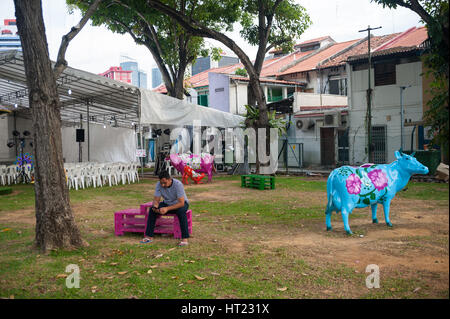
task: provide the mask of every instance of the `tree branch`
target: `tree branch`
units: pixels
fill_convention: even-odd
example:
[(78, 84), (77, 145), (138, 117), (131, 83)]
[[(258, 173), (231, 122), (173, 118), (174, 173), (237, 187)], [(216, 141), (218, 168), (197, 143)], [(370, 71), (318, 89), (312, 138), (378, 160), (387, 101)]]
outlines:
[(130, 35), (136, 43), (143, 45), (145, 45), (145, 42), (138, 38), (133, 32), (126, 24), (119, 20), (114, 18), (110, 20), (118, 24), (119, 24), (124, 28), (125, 28), (128, 34), (130, 34)]
[(70, 32), (63, 36), (59, 49), (56, 63), (53, 69), (54, 74), (56, 80), (68, 65), (65, 59), (65, 54), (67, 49), (70, 42), (81, 30), (87, 22), (97, 9), (99, 5), (102, 0), (95, 0), (90, 6), (80, 21), (77, 25), (71, 28)]
[[(248, 73), (250, 79), (249, 84), (251, 87), (257, 98), (261, 114), (267, 117), (266, 111), (267, 109), (264, 99), (264, 94), (260, 85), (259, 75), (247, 54), (229, 37), (215, 30), (209, 28), (197, 21), (190, 19), (173, 8), (157, 0), (147, 0), (147, 4), (151, 7), (167, 15), (172, 17), (186, 30), (193, 35), (214, 39), (224, 44), (236, 54), (244, 65)], [(265, 123), (263, 118), (262, 122)]]

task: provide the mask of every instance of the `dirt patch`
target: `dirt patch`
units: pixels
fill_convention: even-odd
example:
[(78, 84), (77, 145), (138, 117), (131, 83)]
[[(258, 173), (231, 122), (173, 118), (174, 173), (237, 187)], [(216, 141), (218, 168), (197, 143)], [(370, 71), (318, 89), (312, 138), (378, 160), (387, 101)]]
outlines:
[(2, 223), (7, 224), (11, 222), (15, 222), (22, 223), (30, 225), (31, 224), (35, 224), (35, 212), (34, 208), (32, 209), (26, 209), (11, 211), (4, 211), (0, 212), (0, 223)]

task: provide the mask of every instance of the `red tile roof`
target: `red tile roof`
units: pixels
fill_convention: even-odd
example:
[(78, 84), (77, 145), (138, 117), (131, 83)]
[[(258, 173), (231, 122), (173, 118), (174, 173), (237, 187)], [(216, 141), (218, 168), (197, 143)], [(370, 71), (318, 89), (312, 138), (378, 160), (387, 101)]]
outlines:
[[(271, 83), (284, 84), (297, 85), (301, 86), (307, 84), (298, 82), (283, 80), (279, 80), (271, 78), (266, 78), (260, 77), (260, 82), (265, 83)], [(246, 81), (250, 81), (248, 77), (232, 76), (230, 78), (238, 80)]]
[[(377, 46), (372, 52), (372, 57), (382, 56), (386, 55), (410, 52), (418, 50), (419, 46), (428, 39), (427, 31), (425, 27), (412, 27), (404, 32), (391, 35), (391, 38)], [(367, 59), (367, 51), (366, 52), (360, 53), (352, 52), (347, 56), (347, 60), (352, 61), (363, 59)], [(365, 49), (367, 50), (367, 44)], [(371, 45), (372, 48), (372, 42)]]
[(277, 76), (282, 68), (296, 60), (297, 60), (311, 53), (311, 51), (306, 52), (302, 52), (296, 51), (292, 53), (291, 54), (276, 58), (265, 61), (262, 68), (261, 72), (261, 76)]
[(160, 84), (160, 85), (153, 89), (151, 90), (158, 93), (166, 94), (167, 92), (167, 90), (164, 84)]
[(308, 58), (300, 62), (284, 71), (280, 72), (280, 75), (283, 75), (307, 71), (315, 69), (320, 62), (325, 60), (338, 53), (339, 52), (344, 50), (354, 44), (359, 40), (353, 40), (334, 44), (320, 51)]
[[(371, 54), (372, 59), (373, 58), (390, 55), (399, 54), (409, 53), (416, 52), (420, 52), (422, 49), (419, 47), (415, 46), (411, 46), (409, 47), (396, 47), (382, 50), (376, 51)], [(347, 61), (352, 62), (362, 60), (366, 60), (367, 62), (368, 54), (366, 54), (368, 53), (360, 55), (354, 56), (349, 57)]]
[[(363, 54), (368, 51), (368, 41), (366, 40), (361, 43), (355, 46), (349, 50), (343, 53), (328, 61), (321, 65), (321, 68), (326, 68), (345, 64), (347, 59), (351, 56)], [(371, 48), (372, 50), (376, 48), (390, 40), (395, 37), (399, 35), (400, 33), (391, 34), (382, 36), (377, 36), (371, 37)]]
[(427, 31), (426, 27), (421, 27), (417, 28), (413, 27), (393, 38), (375, 49), (374, 51), (376, 51), (398, 47), (403, 47), (418, 46), (422, 44), (428, 37)]
[(305, 46), (303, 45), (314, 43), (320, 42), (329, 38), (330, 39), (332, 40), (333, 39), (329, 36), (325, 36), (321, 37), (309, 40), (296, 44), (294, 47)]
[[(329, 38), (330, 39), (332, 40), (333, 39), (329, 36), (322, 36), (324, 37), (314, 38), (316, 39), (306, 40), (306, 41), (295, 44), (294, 47), (296, 49), (298, 49), (298, 47), (303, 46), (307, 44), (315, 43), (320, 42)], [(283, 51), (280, 49), (274, 49), (270, 51), (269, 52), (269, 53), (273, 54), (275, 53), (279, 53)]]

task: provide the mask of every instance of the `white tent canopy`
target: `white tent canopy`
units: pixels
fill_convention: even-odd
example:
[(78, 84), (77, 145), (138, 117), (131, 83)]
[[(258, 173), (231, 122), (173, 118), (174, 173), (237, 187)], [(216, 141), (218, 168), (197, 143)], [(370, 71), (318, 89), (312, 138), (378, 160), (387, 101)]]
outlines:
[[(83, 159), (90, 153), (88, 161), (135, 161), (136, 157), (132, 149), (137, 147), (134, 133), (139, 122), (140, 127), (150, 125), (161, 126), (167, 126), (171, 128), (198, 125), (193, 121), (200, 121), (201, 126), (221, 128), (230, 128), (239, 127), (245, 119), (240, 116), (201, 106), (117, 81), (84, 71), (67, 67), (57, 81), (58, 91), (61, 104), (61, 117), (63, 128), (63, 151), (68, 161), (74, 161), (78, 159), (78, 148), (80, 144), (75, 143), (75, 127), (81, 126), (87, 131), (86, 142), (81, 144)], [(11, 117), (31, 120), (31, 116), (23, 57), (22, 52), (12, 50), (0, 53), (0, 104), (9, 112)], [(9, 133), (7, 139), (12, 139), (10, 126), (7, 119), (0, 119), (0, 131)], [(6, 153), (9, 160), (12, 155), (8, 150), (0, 149), (0, 154)], [(6, 143), (2, 143), (1, 148), (6, 148)], [(26, 129), (31, 130), (31, 125), (27, 125)]]
[(149, 124), (176, 125), (174, 126), (194, 125), (194, 121), (200, 121), (202, 126), (215, 127), (219, 128), (238, 127), (244, 121), (244, 117), (206, 107), (197, 105), (158, 93), (144, 89), (140, 89), (141, 97), (141, 110), (140, 123), (144, 125)]

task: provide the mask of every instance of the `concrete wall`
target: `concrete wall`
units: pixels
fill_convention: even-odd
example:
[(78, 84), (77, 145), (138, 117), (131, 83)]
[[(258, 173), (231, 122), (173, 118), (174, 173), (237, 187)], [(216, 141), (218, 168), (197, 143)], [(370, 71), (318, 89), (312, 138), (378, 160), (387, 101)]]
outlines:
[[(421, 62), (413, 62), (396, 65), (396, 84), (392, 85), (378, 86), (373, 87), (374, 79), (374, 73), (372, 68), (371, 73), (371, 81), (373, 90), (372, 113), (372, 126), (382, 125), (386, 126), (387, 134), (386, 148), (387, 152), (387, 162), (391, 162), (395, 160), (394, 152), (400, 148), (400, 133), (401, 129), (400, 118), (400, 86), (412, 85), (403, 92), (404, 119), (415, 121), (421, 121), (423, 116), (422, 103), (422, 69)], [(368, 78), (368, 69), (357, 71), (351, 71), (349, 79), (349, 120), (350, 130), (349, 134), (350, 144), (350, 162), (355, 164), (367, 162), (368, 160), (365, 121), (367, 105), (366, 94)], [(410, 150), (412, 127), (404, 127), (404, 150)]]
[(247, 96), (247, 83), (237, 83), (232, 81), (229, 91), (229, 101), (230, 105), (229, 112), (235, 115), (237, 111), (240, 115), (247, 113), (244, 105), (246, 105), (248, 101)]
[[(313, 129), (307, 131), (303, 131), (296, 127), (296, 122), (301, 119), (292, 117), (291, 120), (291, 125), (288, 131), (288, 141), (292, 143), (303, 143), (303, 158), (305, 166), (314, 165), (320, 165), (320, 132), (319, 123), (316, 123)], [(313, 120), (315, 123), (318, 118), (313, 118)]]
[(209, 107), (222, 111), (226, 112), (230, 112), (230, 95), (229, 90), (230, 92), (229, 76), (225, 74), (222, 74), (210, 72), (208, 73), (209, 87)]
[(300, 92), (296, 92), (294, 95), (294, 113), (300, 111), (300, 107), (317, 106), (348, 106), (348, 101), (347, 96), (334, 95), (324, 94), (308, 93)]

